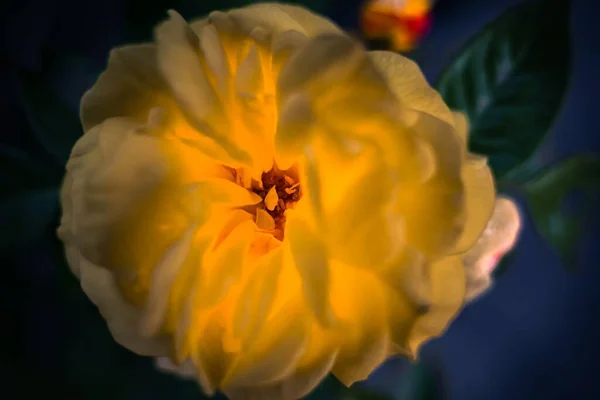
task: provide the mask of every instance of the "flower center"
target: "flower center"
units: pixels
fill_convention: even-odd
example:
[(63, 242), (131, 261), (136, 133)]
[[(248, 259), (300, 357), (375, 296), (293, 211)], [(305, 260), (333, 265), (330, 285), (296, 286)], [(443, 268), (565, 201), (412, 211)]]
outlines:
[(272, 233), (275, 238), (279, 240), (283, 240), (286, 218), (285, 213), (287, 209), (293, 208), (296, 203), (301, 199), (302, 193), (297, 168), (295, 165), (286, 170), (281, 170), (275, 165), (268, 171), (262, 173), (260, 182), (252, 178), (249, 182), (244, 178), (244, 171), (238, 169), (232, 171), (236, 182), (240, 185), (259, 195), (263, 201), (257, 205), (245, 210), (255, 215), (257, 225), (259, 228)]

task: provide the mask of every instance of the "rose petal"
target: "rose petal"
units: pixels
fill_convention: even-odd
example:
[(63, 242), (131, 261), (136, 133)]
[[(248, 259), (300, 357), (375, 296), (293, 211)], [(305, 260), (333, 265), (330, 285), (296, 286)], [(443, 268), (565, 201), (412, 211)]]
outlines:
[(307, 335), (306, 317), (302, 315), (299, 309), (295, 309), (290, 305), (275, 314), (270, 320), (268, 327), (264, 325), (253, 346), (246, 351), (237, 355), (233, 362), (224, 379), (222, 385), (225, 391), (235, 387), (266, 384), (284, 379), (292, 374), (306, 347)]
[[(290, 17), (291, 17), (293, 21), (301, 26), (306, 33), (311, 37), (327, 33), (342, 33), (341, 29), (338, 27), (328, 19), (318, 15), (301, 6), (286, 4), (272, 4), (260, 4), (250, 5), (247, 9), (256, 14), (260, 13), (264, 15), (265, 8), (276, 8), (281, 10)], [(274, 15), (273, 21), (276, 24), (284, 28), (279, 28), (281, 31), (294, 29), (292, 27), (282, 23), (283, 19), (279, 19)]]
[(202, 295), (199, 300), (201, 307), (209, 307), (215, 305), (227, 294), (227, 290), (239, 279), (246, 264), (246, 259), (253, 235), (256, 230), (256, 227), (253, 221), (246, 221), (236, 226), (220, 245), (212, 251), (205, 253), (203, 274), (201, 287), (200, 291)]
[(172, 285), (180, 272), (190, 252), (196, 230), (196, 226), (192, 225), (188, 229), (178, 241), (172, 245), (167, 250), (160, 261), (154, 268), (150, 290), (145, 308), (144, 318), (141, 325), (142, 332), (148, 336), (152, 336), (156, 334), (160, 328), (167, 311), (169, 297)]
[(311, 310), (319, 322), (324, 326), (330, 326), (334, 321), (329, 298), (329, 271), (330, 267), (327, 247), (318, 234), (299, 216), (290, 211), (287, 218), (286, 227), (287, 243), (289, 243), (289, 254), (295, 265), (302, 279), (303, 290)]
[(191, 358), (196, 368), (197, 374), (197, 378), (204, 392), (208, 396), (213, 396), (216, 390), (221, 384), (225, 375), (231, 364), (231, 355), (224, 350), (222, 340), (224, 333), (223, 324), (216, 313), (211, 315), (203, 326), (202, 332), (196, 338), (202, 337), (202, 340), (196, 340), (191, 349)]
[(233, 315), (232, 327), (234, 336), (241, 338), (245, 348), (253, 344), (256, 339), (258, 332), (262, 329), (272, 307), (276, 294), (278, 282), (278, 277), (281, 271), (283, 262), (282, 249), (280, 248), (257, 260), (257, 264), (253, 271), (243, 285), (238, 298)]
[(283, 400), (295, 400), (303, 398), (309, 394), (329, 373), (336, 359), (336, 352), (331, 353), (322, 353), (319, 358), (313, 361), (309, 364), (296, 370), (292, 375), (279, 382), (272, 384), (258, 386), (240, 387), (233, 388), (225, 391), (225, 394), (233, 400), (270, 400), (274, 399)]
[(427, 113), (453, 126), (453, 119), (451, 113), (438, 92), (431, 88), (417, 64), (413, 61), (397, 53), (386, 51), (371, 51), (369, 56), (375, 63), (386, 78), (391, 88), (402, 104), (411, 109)]
[(113, 276), (108, 270), (97, 266), (81, 258), (80, 276), (82, 289), (90, 299), (98, 308), (101, 314), (106, 321), (112, 336), (118, 343), (136, 353), (145, 356), (153, 356), (166, 354), (169, 346), (167, 339), (163, 337), (153, 338), (148, 338), (141, 335), (138, 329), (141, 317), (141, 312), (125, 300), (118, 289)]
[(200, 48), (200, 39), (180, 15), (173, 11), (169, 11), (170, 19), (158, 26), (155, 31), (157, 46), (158, 65), (176, 101), (186, 118), (195, 129), (216, 142), (225, 150), (230, 158), (223, 161), (243, 163), (250, 163), (251, 159), (248, 153), (230, 140), (227, 136), (227, 129), (228, 123), (223, 105), (207, 78), (206, 72), (199, 56)]
[(160, 106), (172, 111), (176, 105), (169, 97), (166, 84), (158, 68), (157, 61), (157, 50), (155, 44), (125, 45), (115, 49), (110, 52), (106, 70), (101, 74), (93, 87), (84, 94), (81, 101), (81, 110), (80, 114), (83, 127), (86, 132), (95, 126), (110, 118), (126, 116), (132, 118), (139, 123), (145, 122), (149, 110), (153, 107)]
[(466, 251), (473, 246), (485, 228), (492, 214), (495, 198), (495, 188), (493, 176), (486, 162), (482, 162), (478, 160), (467, 160), (462, 169), (462, 177), (464, 188), (465, 214), (464, 220), (465, 224), (459, 240), (455, 247), (454, 253), (460, 254)]
[(389, 353), (389, 337), (387, 331), (386, 299), (388, 295), (388, 290), (383, 282), (374, 275), (372, 271), (353, 267), (333, 261), (331, 271), (331, 301), (334, 314), (339, 322), (335, 329), (340, 346), (338, 356), (332, 372), (346, 385), (351, 385), (354, 381), (366, 379), (377, 366), (383, 362)]
[(416, 357), (419, 349), (424, 342), (434, 337), (441, 335), (451, 322), (460, 309), (464, 302), (466, 286), (464, 266), (460, 257), (455, 256), (445, 258), (430, 265), (429, 279), (431, 280), (431, 301), (426, 312), (417, 318), (408, 338), (407, 345), (409, 350), (413, 357)]

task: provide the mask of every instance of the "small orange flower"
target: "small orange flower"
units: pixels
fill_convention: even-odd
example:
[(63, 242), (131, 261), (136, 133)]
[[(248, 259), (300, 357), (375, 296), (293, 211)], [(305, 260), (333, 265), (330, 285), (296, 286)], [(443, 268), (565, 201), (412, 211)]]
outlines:
[(393, 50), (401, 52), (407, 52), (416, 48), (420, 41), (429, 30), (431, 25), (431, 13), (432, 4), (431, 0), (373, 0), (366, 3), (361, 12), (361, 29), (366, 36), (371, 39), (388, 39)]
[(214, 14), (188, 24), (175, 12), (155, 29), (155, 43), (125, 46), (112, 51), (107, 69), (82, 99), (81, 118), (85, 133), (72, 150), (61, 194), (63, 214), (59, 231), (71, 269), (106, 320), (115, 340), (138, 354), (162, 357), (182, 373), (194, 375), (207, 394), (219, 389), (234, 399), (298, 399), (308, 393), (331, 371), (346, 385), (365, 378), (383, 361), (396, 353), (415, 358), (421, 344), (442, 333), (462, 306), (467, 290), (463, 254), (477, 241), (492, 213), (495, 198), (494, 183), (485, 159), (466, 152), (467, 122), (462, 114), (451, 112), (411, 60), (390, 52), (368, 52), (330, 22), (299, 7), (274, 4), (261, 4)]

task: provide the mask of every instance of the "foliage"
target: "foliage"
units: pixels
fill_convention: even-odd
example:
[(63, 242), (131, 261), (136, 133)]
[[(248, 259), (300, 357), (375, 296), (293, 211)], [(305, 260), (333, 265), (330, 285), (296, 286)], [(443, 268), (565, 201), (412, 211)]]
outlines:
[[(544, 169), (536, 153), (543, 144), (563, 100), (570, 74), (569, 2), (565, 0), (525, 1), (510, 9), (486, 27), (471, 40), (441, 75), (436, 86), (448, 105), (468, 114), (471, 125), (469, 144), (470, 150), (487, 156), (500, 189), (508, 188), (524, 193), (525, 206), (529, 210), (536, 229), (544, 239), (560, 253), (564, 266), (568, 268), (574, 266), (576, 247), (581, 235), (583, 218), (590, 209), (582, 206), (573, 216), (560, 211), (566, 196), (575, 188), (583, 190), (586, 197), (590, 197), (598, 160), (591, 157), (578, 158)], [(509, 257), (503, 261), (498, 273), (502, 273), (510, 262)], [(575, 171), (581, 176), (573, 182), (566, 177)]]
[[(581, 155), (563, 161), (543, 169), (525, 184), (524, 190), (531, 212), (532, 218), (540, 235), (558, 251), (566, 267), (575, 268), (577, 263), (577, 246), (580, 240), (585, 220), (593, 210), (593, 205), (597, 205), (600, 198), (600, 158)], [(575, 210), (564, 210), (563, 206), (569, 194), (573, 193), (578, 190), (583, 197), (581, 202), (574, 207)]]
[(526, 2), (509, 10), (490, 24), (471, 41), (445, 70), (436, 85), (441, 95), (450, 107), (465, 112), (469, 118), (471, 127), (469, 147), (473, 152), (484, 154), (488, 157), (496, 178), (501, 178), (510, 170), (527, 160), (541, 144), (557, 113), (565, 91), (570, 69), (570, 46), (568, 30), (569, 13), (567, 0), (552, 0), (548, 1)]

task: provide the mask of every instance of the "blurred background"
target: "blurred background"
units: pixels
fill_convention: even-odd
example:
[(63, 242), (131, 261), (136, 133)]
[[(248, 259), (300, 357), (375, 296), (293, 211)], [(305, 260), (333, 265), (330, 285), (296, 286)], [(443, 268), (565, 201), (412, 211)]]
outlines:
[[(521, 0), (438, 0), (428, 15), (430, 26), (407, 55), (417, 61), (430, 83), (438, 88), (448, 103), (477, 119), (472, 148), (489, 156), (501, 190), (520, 202), (525, 225), (518, 245), (502, 265), (492, 290), (464, 310), (443, 337), (425, 344), (418, 365), (400, 359), (390, 360), (354, 390), (345, 390), (330, 378), (310, 397), (317, 399), (477, 400), (600, 399), (597, 366), (600, 362), (600, 255), (597, 192), (600, 186), (600, 115), (598, 111), (600, 58), (598, 1), (590, 0), (542, 0), (526, 9)], [(79, 99), (104, 67), (109, 50), (116, 45), (150, 39), (153, 26), (173, 7), (189, 20), (211, 11), (250, 4), (249, 0), (105, 0), (92, 2), (67, 0), (4, 0), (1, 9), (0, 109), (2, 114), (0, 134), (0, 386), (2, 400), (25, 399), (41, 394), (79, 399), (202, 399), (195, 384), (157, 373), (150, 360), (133, 355), (112, 341), (104, 322), (65, 267), (61, 248), (53, 232), (58, 224), (57, 191), (71, 147), (81, 132), (77, 117)], [(353, 0), (292, 0), (331, 18), (345, 29), (366, 40), (363, 29), (365, 2)], [(491, 74), (509, 76), (497, 87), (483, 89), (475, 83)], [(389, 40), (366, 41), (372, 48), (391, 48)], [(503, 59), (503, 48), (511, 49)]]

